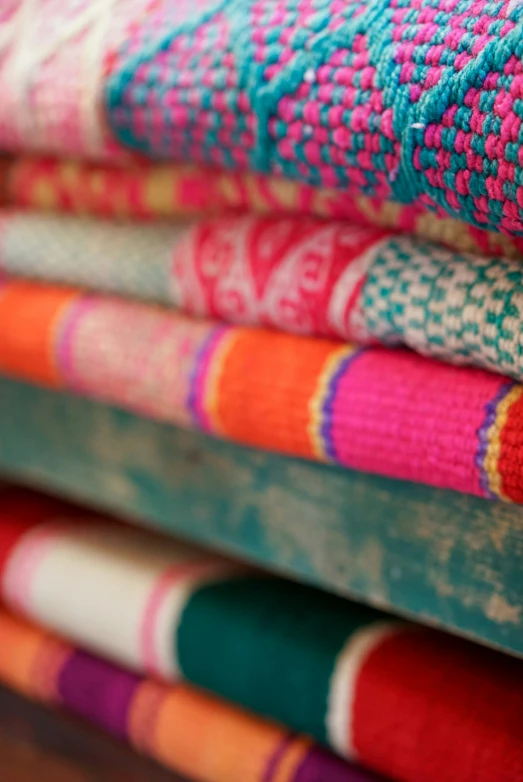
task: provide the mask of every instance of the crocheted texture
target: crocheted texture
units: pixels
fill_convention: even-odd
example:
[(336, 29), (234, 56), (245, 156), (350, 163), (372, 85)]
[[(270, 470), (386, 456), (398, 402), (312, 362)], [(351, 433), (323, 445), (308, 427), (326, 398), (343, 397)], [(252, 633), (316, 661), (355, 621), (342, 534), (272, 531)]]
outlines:
[(312, 743), (309, 739), (297, 736), (184, 685), (169, 686), (131, 673), (67, 643), (0, 609), (0, 679), (7, 685), (30, 698), (57, 705), (90, 722), (121, 740), (126, 740), (139, 751), (152, 757), (169, 768), (197, 782), (325, 782), (379, 782), (373, 773), (361, 770)]
[(523, 258), (523, 239), (480, 229), (446, 216), (442, 209), (435, 213), (420, 205), (406, 205), (364, 196), (350, 196), (340, 191), (313, 187), (291, 180), (248, 173), (205, 168), (189, 165), (133, 164), (124, 168), (84, 163), (80, 161), (39, 158), (20, 158), (5, 161), (0, 169), (0, 201), (18, 206), (80, 214), (89, 214), (109, 218), (129, 218), (142, 221), (159, 218), (245, 212), (276, 215), (300, 214), (351, 221), (359, 225), (378, 226), (398, 230), (443, 243), (461, 251)]
[(0, 221), (0, 269), (15, 275), (61, 282), (178, 307), (192, 315), (213, 317), (232, 323), (267, 326), (290, 332), (331, 337), (362, 343), (404, 344), (420, 352), (453, 362), (479, 365), (523, 380), (523, 350), (519, 334), (523, 331), (523, 265), (517, 261), (460, 255), (408, 237), (339, 223), (323, 223), (305, 218), (273, 218), (235, 217), (204, 221), (191, 226), (113, 224), (86, 219), (22, 213), (4, 214)]
[(92, 398), (113, 403), (146, 416), (208, 431), (244, 444), (489, 497), (523, 502), (523, 474), (521, 463), (523, 436), (523, 386), (483, 370), (451, 366), (406, 351), (377, 347), (361, 349), (335, 341), (246, 328), (222, 326), (137, 303), (6, 279), (0, 289), (0, 372), (49, 387), (69, 389)]
[(523, 139), (521, 97), (523, 78), (523, 6), (511, 0), (231, 0), (210, 0), (203, 12), (180, 24), (143, 21), (113, 58), (105, 86), (108, 121), (120, 141), (150, 155), (210, 162), (225, 166), (277, 172), (317, 185), (342, 188), (351, 193), (437, 208), (480, 227), (523, 235), (523, 171), (519, 146)]
[(103, 86), (105, 62), (112, 50), (125, 40), (131, 23), (137, 23), (159, 0), (10, 0), (2, 11), (0, 35), (0, 149), (12, 151), (37, 150), (61, 154), (86, 155), (97, 158), (110, 158), (124, 154), (108, 133), (103, 118)]
[[(422, 628), (415, 628), (311, 587), (250, 572), (227, 573), (219, 559), (213, 573), (209, 556), (180, 544), (156, 539), (127, 527), (87, 519), (69, 522), (61, 506), (29, 526), (27, 507), (19, 511), (15, 499), (0, 508), (1, 518), (10, 533), (0, 539), (2, 597), (15, 609), (82, 645), (140, 672), (151, 670), (168, 678), (183, 678), (313, 736), (400, 782), (439, 782), (446, 778), (458, 782), (522, 782), (521, 723), (523, 705), (523, 670), (520, 662)], [(14, 656), (12, 643), (0, 643), (0, 676), (41, 694), (43, 673), (47, 674), (45, 690), (60, 694), (80, 676), (78, 668), (54, 677), (62, 665), (45, 665), (41, 654)], [(121, 681), (120, 697), (112, 699), (90, 667), (99, 688), (76, 694), (72, 706), (121, 730), (120, 700), (136, 700)], [(169, 692), (171, 714), (179, 697), (179, 723), (167, 725), (160, 732), (175, 764), (181, 762), (184, 735), (182, 702), (197, 697), (182, 688)], [(159, 748), (143, 714), (133, 714), (131, 738), (153, 751)], [(264, 768), (281, 742), (281, 731), (273, 729), (262, 752), (253, 755), (251, 768)], [(230, 748), (222, 732), (217, 758), (233, 753), (230, 764), (249, 754), (237, 734)], [(229, 713), (233, 725), (248, 726), (223, 705), (208, 706), (202, 698), (200, 709), (221, 714)], [(232, 776), (212, 777), (225, 782), (263, 779), (258, 772), (245, 778), (231, 765)], [(193, 724), (191, 748), (210, 740), (215, 731), (201, 737)], [(3, 627), (17, 624), (2, 613), (0, 617), (0, 640), (10, 640)], [(323, 777), (330, 782), (354, 778), (347, 776)], [(200, 768), (192, 757), (187, 769)], [(209, 755), (199, 750), (200, 763)], [(35, 683), (35, 661), (40, 676)]]

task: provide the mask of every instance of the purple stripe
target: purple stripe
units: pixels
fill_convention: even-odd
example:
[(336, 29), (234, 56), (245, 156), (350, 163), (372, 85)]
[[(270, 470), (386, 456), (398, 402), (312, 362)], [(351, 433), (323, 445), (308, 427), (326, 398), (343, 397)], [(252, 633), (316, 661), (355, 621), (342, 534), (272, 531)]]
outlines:
[(312, 747), (300, 765), (292, 782), (378, 782), (381, 778), (368, 771), (359, 768), (326, 750), (320, 747)]
[(488, 474), (485, 468), (485, 460), (489, 443), (488, 440), (488, 432), (490, 428), (495, 422), (497, 415), (498, 407), (500, 403), (516, 385), (516, 381), (508, 381), (502, 384), (495, 397), (485, 405), (485, 416), (483, 424), (478, 430), (477, 434), (479, 444), (475, 459), (475, 463), (479, 473), (479, 479), (480, 485), (486, 496), (492, 499), (499, 499), (496, 494), (490, 490)]
[(204, 342), (198, 354), (190, 380), (190, 389), (188, 403), (188, 407), (193, 417), (194, 423), (202, 430), (208, 432), (212, 432), (212, 426), (205, 408), (205, 387), (209, 368), (212, 359), (222, 338), (230, 332), (231, 328), (227, 326), (219, 326), (213, 330)]
[(296, 738), (296, 734), (291, 732), (286, 734), (269, 760), (266, 767), (260, 782), (271, 782), (278, 767), (285, 754)]
[(127, 721), (131, 701), (136, 690), (143, 680), (137, 676), (89, 654), (81, 651), (75, 651), (63, 668), (59, 676), (58, 687), (60, 695), (64, 702), (73, 712), (108, 731), (119, 738), (128, 738)]
[(354, 360), (365, 351), (360, 349), (345, 357), (342, 361), (330, 379), (326, 393), (321, 406), (321, 416), (320, 435), (323, 446), (329, 460), (333, 462), (340, 462), (332, 436), (332, 432), (333, 420), (332, 411), (339, 383), (347, 369)]
[(95, 297), (92, 295), (85, 295), (75, 301), (69, 306), (69, 310), (64, 316), (63, 321), (58, 330), (55, 339), (55, 347), (56, 363), (60, 372), (68, 387), (78, 391), (82, 391), (82, 385), (79, 379), (75, 377), (75, 373), (73, 357), (73, 337), (76, 326), (84, 314), (92, 307), (95, 302)]

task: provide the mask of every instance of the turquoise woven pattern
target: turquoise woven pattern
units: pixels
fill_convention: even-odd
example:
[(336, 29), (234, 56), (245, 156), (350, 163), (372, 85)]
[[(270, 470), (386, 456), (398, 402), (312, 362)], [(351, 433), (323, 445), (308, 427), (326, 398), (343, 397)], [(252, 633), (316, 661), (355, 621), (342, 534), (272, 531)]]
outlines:
[(227, 166), (277, 172), (317, 185), (325, 185), (409, 203), (421, 202), (430, 208), (462, 218), (475, 225), (523, 235), (523, 101), (523, 5), (515, 0), (268, 0), (207, 0), (203, 8), (181, 22), (145, 23), (113, 59), (107, 76), (105, 99), (109, 124), (121, 141), (152, 156), (212, 162)]
[[(114, 105), (110, 120), (120, 129), (124, 141), (156, 158), (188, 159), (228, 167), (248, 168), (249, 152), (255, 145), (254, 120), (247, 97), (238, 82), (237, 55), (232, 48), (229, 21), (217, 8), (220, 4), (214, 0), (200, 0), (194, 3), (192, 13), (186, 9), (179, 19), (177, 13), (177, 0), (172, 0), (173, 10), (170, 14), (167, 0), (156, 12), (138, 25), (112, 63), (114, 74), (108, 84), (109, 101)], [(125, 85), (123, 94), (119, 95), (119, 85)]]
[(451, 253), (430, 243), (423, 243), (409, 238), (396, 237), (382, 244), (373, 264), (369, 267), (362, 295), (361, 309), (364, 314), (366, 330), (375, 338), (389, 344), (403, 343), (423, 354), (435, 356), (454, 363), (476, 364), (515, 377), (523, 377), (523, 347), (521, 337), (523, 318), (523, 270), (518, 262)]

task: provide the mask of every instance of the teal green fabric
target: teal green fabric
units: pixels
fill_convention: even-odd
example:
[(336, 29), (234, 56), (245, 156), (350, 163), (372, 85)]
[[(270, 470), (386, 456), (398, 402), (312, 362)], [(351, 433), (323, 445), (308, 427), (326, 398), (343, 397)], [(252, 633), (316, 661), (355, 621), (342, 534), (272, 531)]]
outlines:
[(324, 717), (326, 713), (329, 682), (337, 656), (346, 641), (357, 628), (380, 617), (379, 613), (325, 593), (293, 582), (269, 580), (262, 575), (203, 586), (191, 597), (182, 615), (175, 639), (181, 671), (188, 680), (262, 715), (268, 716), (326, 743), (327, 739)]

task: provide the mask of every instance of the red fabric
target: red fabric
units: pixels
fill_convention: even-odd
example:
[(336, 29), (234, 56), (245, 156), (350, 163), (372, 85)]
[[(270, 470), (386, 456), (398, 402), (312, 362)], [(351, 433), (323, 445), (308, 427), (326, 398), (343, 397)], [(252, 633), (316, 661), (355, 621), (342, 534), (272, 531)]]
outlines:
[(502, 477), (502, 490), (506, 496), (516, 503), (523, 503), (523, 476), (519, 465), (523, 456), (522, 447), (517, 435), (523, 425), (523, 395), (509, 407), (506, 423), (503, 427), (500, 434), (501, 446), (497, 471)]
[(9, 555), (21, 537), (30, 529), (41, 523), (62, 513), (66, 505), (50, 498), (24, 490), (10, 489), (0, 495), (0, 578), (3, 573)]
[[(392, 233), (376, 229), (362, 228), (340, 222), (324, 223), (314, 219), (252, 218), (207, 219), (196, 225), (177, 247), (173, 262), (173, 275), (185, 311), (198, 315), (206, 314), (218, 319), (240, 323), (256, 324), (298, 333), (357, 339), (359, 332), (354, 333), (351, 319), (373, 255), (365, 262), (370, 250), (375, 252), (379, 242)], [(337, 303), (340, 297), (340, 280), (343, 288), (343, 306)], [(344, 277), (351, 270), (355, 278), (349, 281)]]
[(520, 661), (501, 657), (484, 649), (471, 649), (467, 643), (434, 633), (410, 631), (387, 640), (374, 650), (364, 664), (356, 685), (353, 713), (352, 740), (361, 761), (395, 779), (411, 782), (523, 782), (523, 670)]

